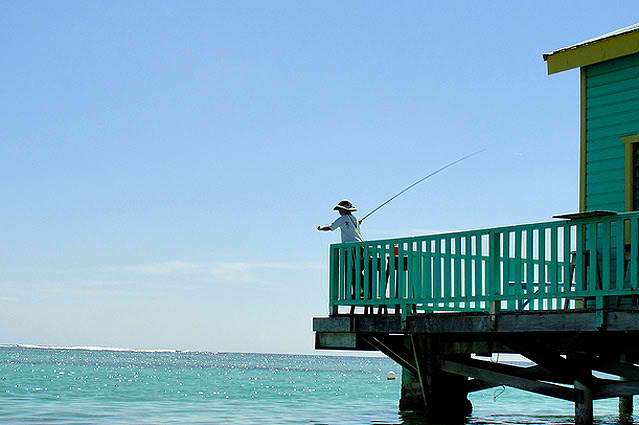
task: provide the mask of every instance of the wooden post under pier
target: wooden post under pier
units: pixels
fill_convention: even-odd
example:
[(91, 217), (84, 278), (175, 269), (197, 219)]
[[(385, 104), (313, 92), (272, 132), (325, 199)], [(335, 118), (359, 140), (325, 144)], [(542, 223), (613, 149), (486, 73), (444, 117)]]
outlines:
[[(633, 410), (633, 395), (627, 395), (619, 397), (618, 405), (619, 415), (620, 420), (627, 421), (632, 418)], [(622, 353), (619, 358), (620, 363), (628, 363), (626, 353)]]

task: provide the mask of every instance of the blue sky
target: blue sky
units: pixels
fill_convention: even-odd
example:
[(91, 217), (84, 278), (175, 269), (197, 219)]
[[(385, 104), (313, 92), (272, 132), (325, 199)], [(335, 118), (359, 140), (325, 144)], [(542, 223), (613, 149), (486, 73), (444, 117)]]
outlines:
[(363, 237), (371, 239), (546, 220), (554, 214), (578, 210), (578, 70), (548, 76), (540, 54), (636, 23), (639, 5), (633, 1), (526, 2), (97, 2), (5, 2), (0, 8), (0, 78), (0, 169), (4, 244), (0, 244), (0, 343), (166, 348), (221, 351), (313, 353), (312, 317), (328, 314), (327, 249), (340, 235), (314, 230), (337, 217), (330, 207), (348, 197), (365, 213), (407, 185), (451, 161), (483, 147), (488, 151), (441, 173), (397, 199), (363, 223)]

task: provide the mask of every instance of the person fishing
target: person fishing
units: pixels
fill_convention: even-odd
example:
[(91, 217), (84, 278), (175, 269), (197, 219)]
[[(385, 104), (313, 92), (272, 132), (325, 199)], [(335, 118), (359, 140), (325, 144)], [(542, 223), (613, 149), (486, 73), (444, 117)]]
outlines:
[(469, 158), (485, 151), (487, 149), (481, 149), (449, 163), (434, 171), (405, 188), (375, 208), (358, 221), (351, 213), (357, 210), (349, 200), (341, 200), (333, 209), (339, 212), (340, 217), (330, 225), (318, 226), (317, 229), (321, 231), (331, 231), (340, 228), (341, 232), (342, 242), (363, 242), (360, 231), (360, 224), (367, 218), (396, 198), (420, 183), (450, 167)]
[[(340, 228), (342, 243), (355, 242), (363, 242), (360, 230), (360, 225), (364, 220), (401, 195), (420, 183), (456, 164), (487, 150), (481, 149), (449, 163), (432, 172), (408, 186), (379, 205), (358, 221), (351, 213), (357, 210), (349, 200), (341, 200), (333, 209), (339, 212), (340, 217), (331, 224), (317, 227), (318, 231), (331, 231)], [(368, 270), (375, 270), (374, 265), (376, 260), (378, 273), (381, 273), (381, 262), (386, 260), (386, 283), (388, 284), (390, 273), (389, 264), (390, 256), (383, 257), (384, 253), (382, 250), (382, 257), (375, 253), (375, 245), (367, 247), (374, 253), (365, 255), (366, 247), (360, 245), (358, 253), (355, 247), (350, 249), (350, 255), (346, 255), (343, 278), (346, 283), (347, 270), (351, 269), (351, 297), (355, 299), (359, 291), (359, 299), (364, 299), (364, 257), (368, 258)], [(401, 266), (398, 250), (398, 245), (394, 245), (395, 253), (394, 257), (396, 274), (401, 270), (406, 270), (406, 266)], [(368, 273), (369, 298), (373, 292), (372, 283), (373, 271)], [(356, 279), (356, 261), (359, 254), (360, 262), (359, 261), (360, 279)], [(386, 305), (381, 305), (379, 309), (381, 314), (382, 309), (387, 312)], [(395, 311), (399, 311), (400, 306), (396, 304)], [(396, 285), (395, 293), (399, 295), (399, 290)], [(354, 304), (351, 308), (351, 314), (354, 314)], [(365, 314), (370, 306), (365, 306)], [(407, 257), (403, 256), (402, 261), (406, 261)], [(396, 276), (395, 281), (397, 285), (398, 280)], [(372, 314), (372, 305), (369, 310)], [(387, 295), (381, 294), (382, 298)], [(381, 281), (382, 275), (378, 280)]]
[[(333, 210), (337, 211), (341, 215), (332, 224), (316, 227), (320, 231), (332, 231), (339, 228), (341, 231), (341, 239), (342, 243), (349, 242), (364, 242), (360, 230), (360, 221), (351, 213), (357, 211), (356, 207), (348, 200), (342, 200), (334, 206)], [(355, 261), (356, 257), (355, 248), (352, 247), (350, 256), (351, 282), (351, 296), (354, 300), (356, 297), (363, 298), (364, 294), (363, 290), (363, 281), (364, 259), (360, 256), (360, 279), (356, 279)], [(351, 315), (355, 310), (354, 304), (351, 308)], [(360, 247), (360, 252), (363, 253), (363, 247)], [(365, 314), (369, 307), (365, 306)], [(372, 313), (372, 306), (369, 311)], [(359, 290), (355, 289), (359, 286)]]
[(339, 228), (341, 231), (341, 242), (363, 242), (360, 230), (360, 223), (351, 213), (357, 211), (356, 207), (348, 200), (342, 200), (334, 206), (333, 210), (337, 211), (341, 215), (332, 224), (323, 226), (321, 225), (316, 228), (320, 231), (332, 231)]

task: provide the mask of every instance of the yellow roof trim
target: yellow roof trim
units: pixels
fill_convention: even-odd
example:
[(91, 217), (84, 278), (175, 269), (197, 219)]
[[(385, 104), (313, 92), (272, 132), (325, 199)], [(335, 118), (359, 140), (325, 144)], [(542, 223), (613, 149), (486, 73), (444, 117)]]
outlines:
[(621, 140), (624, 144), (639, 143), (639, 134), (633, 134), (631, 135), (623, 136), (622, 135)]
[(581, 67), (609, 60), (639, 52), (639, 31), (635, 30), (608, 38), (599, 39), (586, 44), (582, 44), (568, 49), (555, 52), (543, 56), (546, 61), (549, 75), (574, 68)]

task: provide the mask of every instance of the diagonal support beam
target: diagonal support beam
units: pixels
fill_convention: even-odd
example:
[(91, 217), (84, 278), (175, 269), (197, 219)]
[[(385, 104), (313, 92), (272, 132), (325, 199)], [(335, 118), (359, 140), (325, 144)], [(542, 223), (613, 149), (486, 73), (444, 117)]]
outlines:
[(595, 370), (606, 373), (618, 376), (628, 380), (639, 380), (639, 367), (633, 365), (633, 364), (617, 362), (597, 362), (592, 365), (593, 370)]
[(361, 339), (399, 364), (403, 367), (407, 369), (412, 373), (416, 375), (418, 374), (417, 368), (411, 360), (411, 353), (403, 347), (399, 346), (393, 346), (394, 344), (384, 341), (381, 337), (365, 336), (361, 336)]
[[(541, 366), (520, 367), (504, 364), (481, 361), (486, 364), (486, 369), (506, 374), (517, 377), (522, 377), (537, 380), (541, 380), (566, 384), (572, 384), (572, 381), (558, 379), (558, 377)], [(468, 392), (474, 392), (498, 386), (504, 384), (495, 382), (489, 382), (475, 379), (468, 382)], [(474, 364), (468, 364), (472, 366)]]
[(466, 364), (449, 360), (441, 360), (440, 365), (442, 370), (451, 373), (475, 378), (483, 381), (494, 382), (516, 388), (569, 401), (580, 401), (583, 396), (581, 391), (557, 385), (512, 375), (483, 368), (473, 365)]
[(535, 363), (552, 372), (562, 380), (557, 382), (567, 381), (572, 382), (576, 381), (590, 388), (596, 388), (602, 382), (590, 373), (584, 372), (584, 369), (591, 368), (590, 364), (583, 368), (579, 368), (575, 359), (571, 360), (565, 359), (558, 354), (542, 351), (537, 347), (533, 347), (527, 343), (510, 340), (505, 344), (509, 347)]

